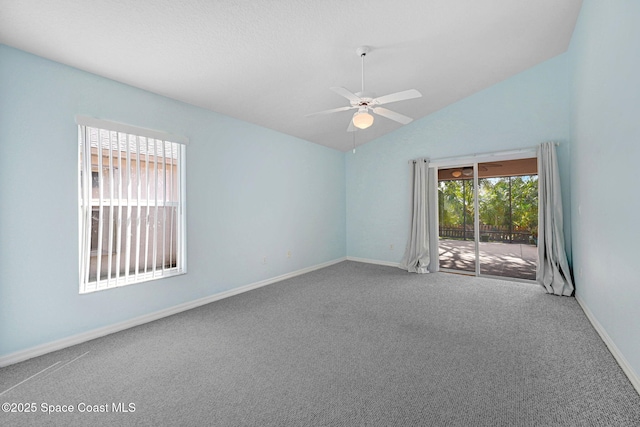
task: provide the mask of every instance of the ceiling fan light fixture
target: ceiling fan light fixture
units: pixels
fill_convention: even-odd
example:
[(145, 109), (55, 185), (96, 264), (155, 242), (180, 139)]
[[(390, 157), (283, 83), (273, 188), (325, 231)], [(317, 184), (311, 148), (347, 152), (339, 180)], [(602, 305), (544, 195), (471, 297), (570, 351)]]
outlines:
[(359, 111), (355, 113), (352, 119), (354, 126), (360, 129), (365, 129), (371, 126), (374, 121), (374, 117), (365, 110), (363, 111)]

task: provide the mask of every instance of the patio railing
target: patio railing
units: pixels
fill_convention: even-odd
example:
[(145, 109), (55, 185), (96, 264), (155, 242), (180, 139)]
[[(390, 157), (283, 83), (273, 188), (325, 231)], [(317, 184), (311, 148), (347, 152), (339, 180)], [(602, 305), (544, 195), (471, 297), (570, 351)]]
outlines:
[[(536, 237), (528, 230), (515, 229), (509, 230), (509, 227), (498, 227), (486, 225), (480, 225), (480, 242), (499, 242), (525, 244), (536, 244)], [(465, 227), (466, 229), (461, 226), (441, 226), (439, 229), (439, 237), (460, 240), (474, 240), (474, 230), (472, 226)]]

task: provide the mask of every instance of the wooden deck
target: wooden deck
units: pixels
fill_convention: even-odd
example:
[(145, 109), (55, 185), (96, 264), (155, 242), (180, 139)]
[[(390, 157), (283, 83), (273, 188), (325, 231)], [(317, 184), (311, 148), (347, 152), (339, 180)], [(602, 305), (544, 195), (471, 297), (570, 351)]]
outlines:
[[(537, 260), (537, 247), (533, 245), (512, 243), (492, 243), (480, 242), (480, 274), (487, 275), (510, 277), (531, 280), (535, 280), (535, 275)], [(474, 241), (439, 239), (439, 246), (440, 268), (460, 270), (475, 273), (475, 256)]]

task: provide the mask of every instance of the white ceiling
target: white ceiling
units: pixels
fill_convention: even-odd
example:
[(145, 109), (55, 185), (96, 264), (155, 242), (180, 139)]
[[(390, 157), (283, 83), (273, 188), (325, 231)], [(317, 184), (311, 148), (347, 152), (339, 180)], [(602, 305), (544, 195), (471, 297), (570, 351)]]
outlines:
[[(353, 110), (323, 116), (303, 117), (309, 113), (348, 105), (348, 101), (328, 89), (338, 85), (355, 92), (360, 91), (361, 63), (355, 52), (358, 46), (367, 45), (373, 49), (365, 58), (365, 88), (379, 96), (409, 89), (418, 89), (424, 97), (384, 106), (416, 120), (567, 50), (581, 4), (579, 0), (228, 0), (0, 0), (0, 42), (83, 70), (346, 152), (352, 145), (352, 135), (345, 132)], [(358, 145), (397, 129), (402, 125), (378, 116), (372, 127), (356, 134)]]

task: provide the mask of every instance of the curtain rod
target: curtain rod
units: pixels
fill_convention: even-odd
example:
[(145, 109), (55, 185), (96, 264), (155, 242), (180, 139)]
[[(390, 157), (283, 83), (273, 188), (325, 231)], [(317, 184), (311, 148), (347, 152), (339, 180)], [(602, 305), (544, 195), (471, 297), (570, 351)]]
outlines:
[[(478, 157), (487, 157), (518, 154), (523, 153), (532, 153), (537, 150), (538, 146), (524, 148), (513, 150), (499, 151), (495, 152), (477, 153), (459, 156), (433, 159), (430, 162), (435, 163), (450, 162), (460, 160), (467, 160), (472, 159)], [(410, 164), (415, 163), (416, 160), (409, 160), (408, 163)], [(554, 142), (554, 146), (558, 146), (561, 144), (558, 142)]]

